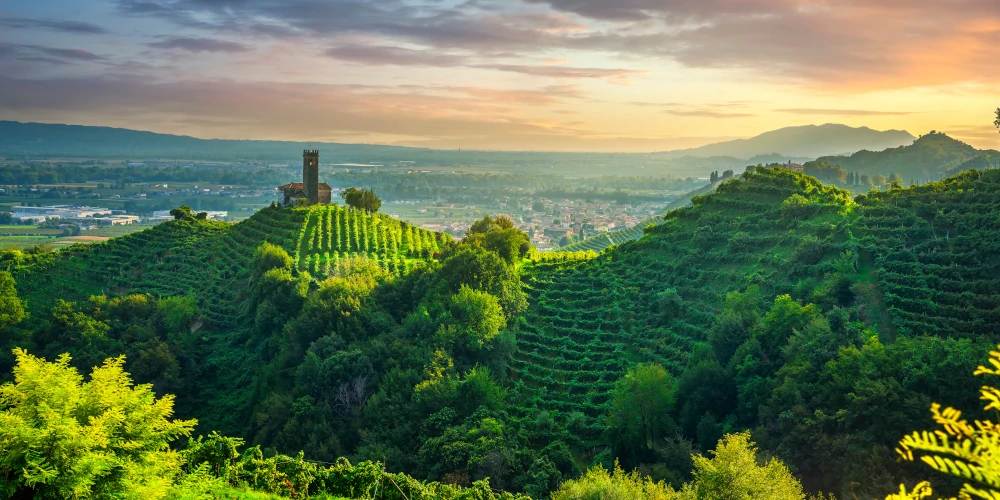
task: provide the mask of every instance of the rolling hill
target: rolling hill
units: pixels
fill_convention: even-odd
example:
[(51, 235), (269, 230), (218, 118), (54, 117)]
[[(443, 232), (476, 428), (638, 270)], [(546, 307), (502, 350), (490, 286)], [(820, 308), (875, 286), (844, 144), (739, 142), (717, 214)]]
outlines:
[[(967, 171), (939, 182), (858, 196), (787, 169), (758, 167), (670, 212), (641, 238), (581, 259), (531, 262), (519, 258), (527, 240), (504, 223), (485, 218), (472, 236), (458, 243), (389, 218), (327, 206), (291, 209), (271, 207), (236, 225), (204, 221), (176, 221), (101, 244), (53, 253), (4, 251), (0, 259), (13, 272), (32, 317), (0, 338), (5, 347), (23, 346), (51, 358), (66, 351), (84, 368), (125, 352), (136, 380), (176, 395), (178, 416), (199, 419), (201, 433), (216, 429), (280, 453), (304, 452), (312, 461), (375, 460), (424, 480), (464, 484), (487, 477), (494, 488), (528, 492), (537, 499), (592, 464), (634, 466), (672, 483), (684, 482), (692, 452), (710, 450), (722, 434), (749, 429), (762, 449), (788, 463), (810, 491), (834, 492), (840, 497), (876, 497), (923, 478), (923, 471), (897, 461), (891, 451), (905, 430), (926, 427), (930, 402), (944, 401), (964, 409), (977, 408), (979, 382), (970, 374), (1000, 338), (1000, 170)], [(658, 417), (664, 426), (655, 440), (616, 428), (614, 409), (627, 373), (638, 366), (661, 367), (675, 399)]]
[[(518, 384), (514, 405), (529, 419), (543, 413), (578, 415), (577, 447), (602, 441), (616, 381), (632, 363), (651, 362), (666, 366), (679, 382), (676, 423), (685, 435), (710, 437), (732, 426), (753, 428), (763, 444), (796, 466), (811, 487), (850, 496), (848, 480), (890, 488), (909, 472), (890, 457), (880, 461), (877, 450), (894, 445), (896, 435), (870, 427), (872, 420), (890, 416), (829, 395), (828, 391), (868, 391), (856, 385), (832, 389), (822, 366), (857, 352), (888, 352), (913, 359), (891, 361), (867, 374), (898, 389), (875, 398), (911, 398), (922, 403), (974, 392), (973, 361), (1000, 340), (1000, 256), (997, 247), (1000, 171), (970, 171), (937, 183), (857, 197), (786, 169), (761, 169), (721, 185), (715, 192), (694, 198), (690, 207), (675, 210), (638, 240), (620, 245), (594, 259), (555, 269), (541, 268), (529, 277), (531, 305), (519, 324), (518, 349), (511, 366)], [(835, 331), (822, 341), (813, 339), (813, 354), (794, 370), (814, 370), (813, 375), (793, 375), (790, 358), (796, 338), (791, 328), (770, 348), (767, 315), (781, 315), (783, 294), (826, 315), (815, 327)], [(924, 404), (915, 404), (913, 409), (891, 414), (900, 429), (922, 420)], [(803, 450), (811, 446), (826, 446), (826, 456)], [(979, 353), (962, 362), (956, 359), (969, 351)], [(965, 400), (963, 408), (976, 408), (975, 401)], [(849, 452), (866, 459), (852, 462)], [(949, 365), (953, 378), (939, 369)], [(840, 417), (819, 418), (840, 411)]]
[(845, 170), (863, 173), (872, 176), (878, 174), (888, 176), (892, 173), (898, 173), (906, 184), (911, 180), (920, 183), (940, 179), (970, 160), (978, 158), (985, 153), (965, 143), (954, 139), (942, 133), (933, 133), (922, 136), (911, 144), (883, 150), (862, 150), (848, 156), (828, 156), (817, 159), (841, 166)]
[(865, 127), (855, 128), (838, 124), (826, 124), (788, 127), (770, 131), (748, 139), (741, 139), (711, 144), (695, 148), (658, 153), (660, 155), (673, 158), (686, 156), (701, 157), (726, 156), (745, 159), (777, 153), (789, 157), (804, 157), (813, 158), (821, 156), (842, 154), (863, 150), (873, 150), (877, 151), (909, 144), (915, 139), (909, 132), (897, 130), (878, 131)]

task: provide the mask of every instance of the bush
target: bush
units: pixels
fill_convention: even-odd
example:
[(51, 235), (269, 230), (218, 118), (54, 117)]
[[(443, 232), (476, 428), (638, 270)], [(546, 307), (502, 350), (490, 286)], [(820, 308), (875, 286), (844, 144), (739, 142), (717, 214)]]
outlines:
[(0, 388), (0, 496), (26, 495), (38, 498), (107, 498), (156, 499), (163, 497), (180, 473), (181, 457), (168, 446), (171, 441), (189, 435), (196, 420), (169, 420), (173, 410), (173, 396), (155, 399), (150, 385), (133, 386), (130, 376), (123, 370), (124, 356), (105, 361), (104, 365), (94, 369), (88, 382), (70, 365), (70, 357), (65, 354), (52, 363), (30, 355), (25, 350), (15, 349), (14, 381)]

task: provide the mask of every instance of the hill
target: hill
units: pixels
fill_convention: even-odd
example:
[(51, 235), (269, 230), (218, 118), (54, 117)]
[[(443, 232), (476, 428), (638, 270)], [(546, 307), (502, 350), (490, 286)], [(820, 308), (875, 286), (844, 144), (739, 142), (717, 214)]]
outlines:
[[(843, 495), (876, 496), (914, 473), (878, 450), (891, 449), (899, 435), (875, 422), (893, 421), (892, 428), (908, 428), (926, 419), (922, 408), (934, 401), (975, 392), (976, 380), (968, 375), (1000, 336), (1000, 280), (995, 214), (1000, 210), (1000, 171), (971, 171), (938, 183), (851, 199), (848, 193), (787, 170), (760, 168), (673, 212), (638, 241), (623, 244), (592, 260), (556, 269), (540, 268), (530, 276), (530, 308), (522, 318), (512, 367), (517, 409), (529, 420), (545, 414), (562, 415), (574, 447), (583, 450), (605, 441), (616, 381), (635, 363), (659, 363), (677, 379), (677, 405), (673, 414), (679, 432), (703, 446), (731, 428), (752, 428), (764, 446), (795, 466), (809, 487)], [(634, 465), (668, 461), (674, 445), (665, 444), (636, 453), (619, 440), (611, 453)], [(975, 401), (966, 400), (962, 408), (977, 408)]]
[[(491, 487), (543, 497), (593, 463), (639, 470), (677, 486), (689, 479), (692, 453), (708, 451), (726, 433), (749, 429), (765, 453), (784, 460), (810, 491), (832, 491), (840, 497), (875, 498), (924, 478), (925, 471), (897, 461), (891, 451), (905, 430), (925, 428), (932, 400), (973, 410), (980, 383), (970, 374), (1000, 340), (1000, 170), (968, 171), (939, 182), (858, 196), (787, 169), (757, 167), (670, 212), (639, 240), (568, 259), (528, 261), (528, 239), (503, 219), (484, 218), (459, 243), (388, 218), (331, 207), (270, 208), (237, 225), (180, 220), (99, 245), (52, 253), (6, 251), (0, 256), (32, 314), (24, 323), (0, 330), (0, 343), (47, 356), (71, 352), (74, 366), (87, 368), (124, 353), (136, 381), (177, 396), (177, 416), (199, 419), (199, 433), (217, 430), (279, 453), (298, 453), (320, 462), (375, 460), (418, 479), (464, 485), (489, 477)], [(631, 406), (649, 377), (658, 381), (664, 405), (647, 420)]]
[[(878, 131), (865, 127), (855, 128), (838, 124), (787, 127), (771, 131), (746, 139), (740, 139), (712, 144), (695, 148), (658, 153), (668, 157), (694, 156), (699, 157), (726, 156), (747, 159), (754, 157), (769, 159), (779, 156), (816, 158), (820, 156), (841, 154), (863, 150), (880, 150), (908, 144), (915, 139), (909, 132), (897, 130)], [(756, 163), (769, 163), (762, 160)]]
[(59, 124), (25, 123), (0, 120), (0, 154), (12, 156), (173, 159), (210, 159), (233, 160), (237, 159), (288, 160), (299, 150), (320, 148), (343, 161), (358, 161), (389, 157), (394, 158), (427, 150), (404, 147), (315, 142), (315, 143), (283, 141), (202, 139), (192, 137), (118, 128)]
[(889, 149), (872, 151), (863, 150), (848, 156), (828, 156), (817, 159), (841, 166), (844, 170), (863, 173), (869, 176), (880, 174), (887, 176), (893, 173), (898, 173), (906, 184), (912, 180), (920, 183), (932, 180), (938, 180), (963, 163), (982, 156), (982, 152), (963, 142), (954, 139), (942, 133), (932, 133), (920, 137), (911, 144)]
[[(630, 241), (637, 240), (642, 237), (647, 226), (658, 224), (662, 219), (661, 217), (653, 217), (624, 230), (608, 232), (560, 247), (555, 251), (562, 252), (595, 251), (600, 252), (613, 245), (618, 245)], [(687, 193), (670, 202), (664, 209), (669, 211), (689, 205), (694, 197), (710, 192), (715, 186), (710, 184)]]

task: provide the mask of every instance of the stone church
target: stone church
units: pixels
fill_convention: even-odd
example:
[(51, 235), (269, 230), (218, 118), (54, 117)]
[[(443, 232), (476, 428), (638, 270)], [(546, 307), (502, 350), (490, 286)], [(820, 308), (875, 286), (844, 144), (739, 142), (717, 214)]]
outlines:
[(303, 182), (290, 183), (277, 188), (284, 193), (284, 206), (290, 206), (324, 204), (330, 204), (332, 190), (328, 183), (318, 183), (319, 171), (319, 150), (303, 150)]

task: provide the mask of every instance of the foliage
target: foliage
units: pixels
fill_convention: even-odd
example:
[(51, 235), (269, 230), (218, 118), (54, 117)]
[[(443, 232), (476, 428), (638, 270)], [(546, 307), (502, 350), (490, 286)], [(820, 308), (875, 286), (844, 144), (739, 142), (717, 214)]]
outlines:
[(726, 435), (718, 444), (711, 459), (703, 456), (694, 457), (694, 482), (688, 489), (700, 500), (750, 499), (787, 500), (801, 500), (805, 498), (801, 485), (785, 465), (775, 458), (771, 458), (762, 465), (758, 465), (757, 450), (748, 432)]
[(372, 190), (368, 189), (361, 190), (353, 187), (342, 190), (340, 195), (350, 207), (357, 210), (361, 210), (370, 215), (378, 211), (381, 206), (381, 201)]
[(0, 386), (0, 468), (4, 476), (0, 490), (9, 495), (33, 492), (37, 498), (162, 498), (178, 473), (181, 465), (181, 457), (167, 446), (171, 441), (190, 434), (195, 420), (170, 420), (173, 410), (173, 396), (155, 398), (149, 385), (134, 386), (128, 373), (123, 370), (124, 358), (111, 359), (93, 370), (90, 381), (85, 382), (76, 370), (69, 366), (70, 358), (65, 354), (53, 363), (29, 355), (26, 351), (16, 350), (17, 365), (14, 369), (14, 382)]
[[(962, 418), (962, 412), (951, 407), (942, 409), (940, 404), (935, 403), (930, 406), (933, 420), (942, 428), (932, 431), (915, 431), (900, 440), (897, 452), (903, 460), (913, 462), (918, 455), (921, 462), (939, 472), (959, 478), (965, 482), (959, 493), (959, 498), (1000, 499), (1000, 466), (997, 461), (1000, 456), (1000, 425), (988, 420), (975, 420), (971, 423)], [(923, 499), (931, 496), (933, 492), (929, 482), (921, 482), (908, 492), (902, 484), (899, 494), (888, 495), (887, 500)], [(1000, 410), (1000, 389), (987, 385), (980, 389), (980, 399), (986, 401), (985, 411)], [(975, 370), (974, 375), (1000, 375), (1000, 351), (990, 351), (990, 366), (980, 366)]]
[(580, 478), (565, 482), (557, 491), (552, 493), (552, 500), (670, 500), (679, 498), (678, 494), (668, 485), (662, 482), (655, 482), (648, 477), (643, 477), (635, 471), (626, 474), (616, 463), (611, 473), (601, 465), (590, 469)]
[(16, 283), (10, 272), (6, 271), (0, 271), (0, 329), (15, 325), (24, 320), (26, 316), (24, 301), (17, 296)]
[(186, 205), (181, 205), (181, 206), (170, 210), (170, 215), (174, 217), (175, 220), (195, 220), (195, 215), (192, 208)]
[(612, 433), (625, 442), (625, 449), (650, 449), (671, 430), (672, 424), (669, 416), (675, 401), (675, 385), (673, 379), (662, 366), (654, 364), (643, 364), (630, 369), (623, 378), (616, 383), (613, 393), (608, 425)]
[(681, 500), (725, 500), (734, 499), (785, 500), (802, 500), (806, 498), (801, 485), (784, 464), (774, 458), (760, 464), (757, 450), (748, 432), (725, 435), (717, 445), (712, 458), (694, 454), (693, 479), (678, 490), (662, 482), (655, 482), (648, 477), (641, 476), (635, 471), (625, 474), (616, 462), (612, 474), (602, 466), (591, 468), (581, 478), (565, 482), (552, 496), (552, 500), (629, 499)]

